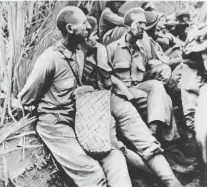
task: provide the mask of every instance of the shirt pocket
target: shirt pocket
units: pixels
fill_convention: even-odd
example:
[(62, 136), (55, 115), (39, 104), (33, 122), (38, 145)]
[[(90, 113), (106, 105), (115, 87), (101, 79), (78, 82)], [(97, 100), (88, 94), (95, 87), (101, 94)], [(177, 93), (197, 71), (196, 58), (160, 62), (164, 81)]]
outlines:
[(55, 82), (53, 86), (55, 91), (59, 92), (69, 90), (73, 90), (73, 89), (76, 85), (76, 81), (74, 77), (72, 76), (73, 77), (69, 77)]
[(120, 61), (118, 62), (114, 62), (114, 68), (117, 69), (129, 69), (130, 67), (130, 63), (126, 61)]
[(145, 66), (142, 64), (137, 64), (137, 67), (140, 71), (145, 72), (146, 70)]
[(127, 61), (118, 61), (120, 62), (116, 62), (114, 65), (114, 69), (115, 73), (119, 78), (123, 80), (131, 78), (130, 77), (130, 63)]

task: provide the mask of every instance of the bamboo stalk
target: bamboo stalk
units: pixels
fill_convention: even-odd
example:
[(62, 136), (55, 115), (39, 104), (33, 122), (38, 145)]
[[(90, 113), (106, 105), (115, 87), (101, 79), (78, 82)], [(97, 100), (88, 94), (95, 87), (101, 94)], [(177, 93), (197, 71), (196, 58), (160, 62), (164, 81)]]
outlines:
[(30, 131), (32, 132), (24, 132), (19, 135), (13, 136), (5, 139), (5, 141), (7, 141), (13, 139), (19, 138), (23, 136), (30, 135), (34, 135), (37, 133), (34, 131)]
[(8, 109), (8, 112), (11, 117), (15, 123), (16, 125), (17, 123), (17, 122), (14, 117), (11, 110), (11, 99), (12, 87), (13, 69), (13, 63), (15, 62), (15, 58), (17, 54), (15, 54), (15, 48), (19, 51), (17, 47), (16, 46), (15, 40), (15, 36), (17, 37), (19, 36), (18, 32), (15, 32), (15, 27), (17, 27), (17, 24), (14, 19), (16, 18), (17, 14), (18, 6), (17, 2), (11, 2), (11, 3), (8, 9), (8, 21), (9, 39), (9, 47), (10, 51), (8, 65), (8, 82), (6, 95), (5, 104)]
[(8, 168), (8, 165), (6, 156), (4, 156), (6, 155), (2, 156), (3, 167), (4, 177), (5, 186), (8, 186), (9, 182)]
[[(6, 58), (5, 53), (6, 55), (6, 50), (5, 50), (6, 48), (4, 36), (2, 29), (4, 25), (2, 25), (3, 23), (4, 22), (0, 22), (0, 56), (1, 66), (3, 70), (4, 74), (3, 73), (5, 83), (7, 86), (8, 82), (8, 77), (6, 63)], [(0, 128), (1, 127), (3, 126), (4, 118), (5, 120), (6, 110), (6, 106), (7, 108), (6, 104), (4, 104), (3, 109), (1, 120)], [(3, 10), (5, 9), (1, 8), (0, 11), (0, 16), (3, 17)], [(1, 6), (4, 7), (5, 5), (5, 3), (4, 5), (2, 1)]]
[(10, 127), (0, 129), (0, 143), (1, 143), (9, 136), (13, 133), (32, 123), (36, 121), (36, 119), (37, 118), (33, 117), (29, 119), (24, 119), (19, 121), (17, 125), (14, 125)]
[[(10, 149), (0, 152), (0, 156), (7, 154), (14, 151), (21, 150), (22, 148), (22, 147), (18, 147), (16, 148)], [(25, 149), (32, 149), (36, 148), (43, 147), (43, 144), (38, 144), (40, 145), (28, 145), (24, 146)]]
[[(2, 115), (1, 120), (1, 128), (4, 124), (4, 122), (7, 108), (8, 102), (10, 95), (8, 95), (10, 91), (9, 92), (10, 87), (9, 83), (10, 84), (9, 78), (10, 76), (8, 70), (7, 72), (7, 68), (5, 68), (5, 72), (6, 76), (5, 75), (6, 85), (6, 95), (4, 103)], [(5, 47), (4, 42), (3, 40), (2, 42), (2, 37), (0, 37), (1, 39), (1, 45), (2, 43), (4, 48)], [(11, 51), (10, 53), (12, 53), (12, 48)], [(10, 63), (11, 65), (11, 61), (10, 59)], [(7, 27), (10, 28), (12, 27)], [(6, 64), (5, 61), (4, 63)], [(1, 55), (3, 55), (2, 53)]]

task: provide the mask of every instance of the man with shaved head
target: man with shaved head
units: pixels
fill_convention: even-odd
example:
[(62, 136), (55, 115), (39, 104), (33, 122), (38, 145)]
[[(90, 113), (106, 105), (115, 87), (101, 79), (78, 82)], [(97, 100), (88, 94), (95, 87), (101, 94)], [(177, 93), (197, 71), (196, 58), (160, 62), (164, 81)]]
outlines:
[(79, 8), (75, 7), (71, 8), (72, 7), (66, 7), (60, 11), (57, 17), (57, 26), (62, 33), (63, 39), (67, 42), (68, 39), (66, 38), (70, 37), (70, 45), (75, 46), (75, 47), (80, 43), (86, 39), (88, 35), (88, 29), (90, 29), (90, 26), (85, 15), (84, 14)]
[(125, 159), (119, 159), (120, 165), (112, 170), (105, 166), (114, 164), (113, 159), (106, 156), (102, 161), (102, 169), (99, 162), (88, 156), (81, 147), (77, 140), (74, 132), (75, 104), (74, 100), (72, 97), (74, 89), (78, 87), (79, 81), (76, 80), (75, 75), (81, 79), (82, 70), (84, 61), (83, 54), (77, 46), (88, 38), (88, 29), (91, 29), (86, 17), (82, 11), (78, 8), (73, 6), (68, 6), (61, 10), (57, 17), (57, 25), (62, 34), (62, 39), (55, 44), (44, 51), (37, 60), (26, 84), (19, 95), (22, 105), (28, 107), (35, 106), (38, 114), (37, 129), (38, 134), (50, 150), (57, 161), (70, 178), (74, 181), (75, 185), (79, 187), (105, 187), (109, 186), (116, 187), (131, 187), (131, 183), (126, 164)]

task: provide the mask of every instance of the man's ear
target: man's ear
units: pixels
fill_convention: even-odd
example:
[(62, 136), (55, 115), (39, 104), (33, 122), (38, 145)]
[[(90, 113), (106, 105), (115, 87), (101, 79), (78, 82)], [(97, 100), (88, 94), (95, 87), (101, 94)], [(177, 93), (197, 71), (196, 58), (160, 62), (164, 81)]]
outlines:
[(71, 34), (73, 33), (72, 26), (69, 24), (67, 24), (66, 27), (67, 32)]
[(126, 31), (129, 32), (130, 31), (130, 27), (126, 25), (125, 24)]

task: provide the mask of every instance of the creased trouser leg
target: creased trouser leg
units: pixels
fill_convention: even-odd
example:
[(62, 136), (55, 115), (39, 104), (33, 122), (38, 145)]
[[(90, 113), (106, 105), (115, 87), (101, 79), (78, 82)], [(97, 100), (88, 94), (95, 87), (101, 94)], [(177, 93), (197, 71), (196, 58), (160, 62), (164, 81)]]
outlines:
[(157, 120), (163, 122), (168, 125), (170, 125), (170, 118), (172, 111), (171, 113), (172, 108), (170, 108), (170, 104), (169, 103), (167, 94), (162, 83), (163, 82), (161, 82), (154, 80), (151, 80), (140, 83), (137, 87), (137, 89), (139, 89), (147, 93), (147, 101), (148, 119), (148, 123), (150, 123), (153, 121)]
[(170, 80), (168, 84), (168, 88), (169, 87), (175, 92), (180, 92), (181, 90), (181, 80), (182, 68), (183, 64), (182, 63), (178, 65), (172, 72), (172, 74)]
[[(112, 114), (117, 122), (121, 131), (126, 138), (133, 144), (136, 149), (136, 152), (142, 157), (152, 170), (164, 183), (168, 187), (181, 187), (180, 182), (177, 180), (165, 158), (160, 154), (163, 151), (160, 147), (160, 143), (158, 143), (156, 139), (151, 135), (149, 130), (145, 124), (141, 119), (135, 107), (129, 102), (124, 99), (117, 96), (113, 94), (111, 98)], [(135, 159), (134, 156), (130, 161)]]
[[(141, 90), (147, 93), (147, 118), (148, 116), (147, 122), (150, 123), (154, 121), (160, 121), (164, 123), (165, 125), (161, 127), (162, 133), (162, 137), (161, 137), (163, 141), (170, 141), (174, 139), (179, 138), (179, 133), (178, 133), (176, 124), (172, 109), (172, 102), (170, 98), (167, 94), (164, 87), (163, 83), (159, 81), (155, 80), (150, 80), (141, 83), (137, 85), (137, 90), (135, 88), (130, 88), (135, 97), (135, 103), (136, 108), (140, 108), (140, 97), (138, 97), (140, 94), (140, 90)], [(137, 95), (137, 91), (138, 89), (139, 93)]]
[(46, 145), (50, 150), (55, 158), (59, 163), (68, 175), (74, 182), (78, 187), (107, 187), (105, 175), (99, 163), (87, 155), (86, 154), (77, 141), (73, 130), (68, 124), (64, 124), (58, 121), (54, 115), (50, 115), (46, 117), (44, 121), (38, 121), (37, 127), (37, 131), (40, 136)]
[(111, 112), (117, 123), (119, 128), (120, 128), (121, 132), (132, 144), (136, 149), (137, 154), (141, 155), (143, 159), (148, 159), (154, 155), (155, 154), (162, 151), (160, 147), (160, 143), (152, 136), (150, 131), (145, 123), (144, 123), (136, 109), (130, 102), (116, 95), (112, 94), (111, 101)]
[(132, 187), (131, 180), (129, 175), (127, 166), (125, 158), (121, 151), (114, 149), (109, 153), (110, 154), (100, 161), (100, 163), (103, 169), (107, 179), (108, 187)]
[(182, 186), (178, 180), (175, 176), (170, 166), (167, 161), (163, 155), (159, 154), (152, 158), (147, 162), (150, 167), (157, 176), (162, 180), (166, 187), (182, 187)]
[(198, 71), (195, 64), (186, 64), (184, 63), (182, 68), (181, 87), (181, 93), (182, 99), (183, 111), (187, 127), (190, 129), (194, 129), (194, 117), (196, 108), (198, 101), (199, 92), (200, 88), (203, 84), (203, 81), (201, 76), (199, 76)]
[(150, 169), (147, 167), (146, 163), (145, 163), (140, 155), (129, 149), (120, 141), (118, 140), (116, 130), (116, 123), (113, 117), (111, 119), (111, 142), (114, 148), (121, 150), (124, 155), (126, 159), (127, 163), (144, 171), (149, 172), (151, 173)]

